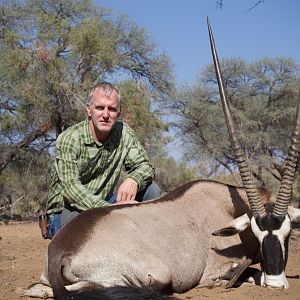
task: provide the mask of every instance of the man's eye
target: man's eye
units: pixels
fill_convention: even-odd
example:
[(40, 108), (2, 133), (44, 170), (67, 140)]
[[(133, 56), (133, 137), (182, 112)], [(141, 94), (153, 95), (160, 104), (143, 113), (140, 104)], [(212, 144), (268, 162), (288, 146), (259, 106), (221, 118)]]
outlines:
[(112, 112), (117, 112), (117, 108), (111, 108), (113, 107), (109, 108), (109, 111)]

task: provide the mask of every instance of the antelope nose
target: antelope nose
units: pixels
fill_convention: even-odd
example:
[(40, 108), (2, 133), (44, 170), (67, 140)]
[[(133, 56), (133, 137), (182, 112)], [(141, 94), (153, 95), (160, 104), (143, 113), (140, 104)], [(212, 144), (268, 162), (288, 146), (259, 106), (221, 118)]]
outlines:
[(282, 289), (286, 289), (290, 286), (289, 285), (286, 278), (284, 273), (283, 273), (279, 275), (265, 275), (264, 285), (269, 287), (271, 288)]

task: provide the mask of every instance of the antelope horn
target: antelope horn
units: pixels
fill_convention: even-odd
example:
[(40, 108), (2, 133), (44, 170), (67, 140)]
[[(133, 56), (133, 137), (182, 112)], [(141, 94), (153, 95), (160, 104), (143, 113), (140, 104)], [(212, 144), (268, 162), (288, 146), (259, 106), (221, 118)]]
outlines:
[(245, 156), (237, 139), (234, 121), (226, 97), (226, 93), (219, 62), (216, 50), (213, 36), (209, 20), (207, 17), (207, 22), (209, 34), (211, 48), (215, 69), (217, 79), (218, 83), (220, 96), (226, 121), (228, 132), (230, 139), (235, 161), (237, 163), (238, 167), (241, 177), (248, 199), (252, 213), (255, 216), (259, 215), (261, 216), (265, 215), (266, 211), (264, 207), (259, 194), (256, 187), (248, 164)]
[(288, 151), (288, 155), (286, 159), (281, 183), (276, 202), (273, 210), (273, 214), (278, 216), (287, 214), (288, 206), (292, 192), (292, 187), (294, 180), (297, 167), (297, 163), (299, 158), (300, 146), (300, 88), (299, 92), (295, 124), (293, 132), (291, 139), (291, 144)]

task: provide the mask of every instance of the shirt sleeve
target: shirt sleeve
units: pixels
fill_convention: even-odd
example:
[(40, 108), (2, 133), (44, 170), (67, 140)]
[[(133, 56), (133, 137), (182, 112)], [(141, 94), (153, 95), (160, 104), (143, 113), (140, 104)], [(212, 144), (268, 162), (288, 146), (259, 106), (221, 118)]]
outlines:
[(137, 182), (139, 191), (144, 189), (146, 185), (154, 179), (155, 171), (152, 165), (150, 164), (148, 156), (146, 152), (140, 143), (134, 135), (132, 135), (132, 144), (125, 159), (124, 165), (128, 175), (125, 177), (134, 179)]
[(62, 190), (61, 193), (71, 206), (73, 206), (82, 211), (92, 208), (101, 206), (110, 205), (104, 200), (99, 200), (99, 196), (92, 194), (81, 182), (79, 178), (78, 162), (79, 150), (78, 141), (76, 142), (72, 136), (66, 135), (67, 136), (58, 137), (56, 145), (56, 171), (62, 186)]

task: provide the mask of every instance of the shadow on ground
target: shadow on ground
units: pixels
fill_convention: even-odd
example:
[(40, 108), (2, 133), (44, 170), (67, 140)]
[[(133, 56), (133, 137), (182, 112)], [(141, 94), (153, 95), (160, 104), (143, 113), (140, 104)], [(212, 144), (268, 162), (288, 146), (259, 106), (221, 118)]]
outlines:
[(98, 299), (113, 300), (175, 300), (179, 298), (169, 295), (165, 295), (139, 288), (131, 287), (113, 287), (111, 288), (103, 288), (95, 289), (91, 291), (83, 291), (79, 293), (73, 293), (64, 300), (94, 300)]

